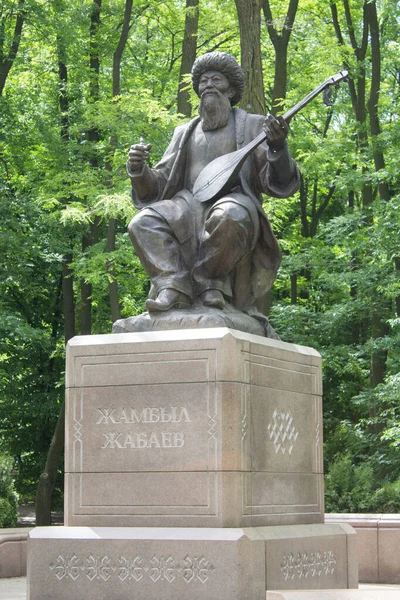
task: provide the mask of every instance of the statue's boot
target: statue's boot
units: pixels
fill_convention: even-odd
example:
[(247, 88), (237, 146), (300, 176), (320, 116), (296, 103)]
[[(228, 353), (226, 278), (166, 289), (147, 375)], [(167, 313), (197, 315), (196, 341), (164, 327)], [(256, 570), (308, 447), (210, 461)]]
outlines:
[(203, 305), (206, 306), (219, 309), (223, 309), (225, 305), (225, 301), (223, 295), (221, 291), (217, 289), (209, 289), (201, 294), (200, 298)]
[(166, 288), (160, 292), (155, 300), (149, 299), (146, 302), (146, 307), (149, 312), (163, 312), (167, 311), (171, 309), (178, 309), (189, 308), (191, 304), (188, 296), (178, 291), (171, 288)]

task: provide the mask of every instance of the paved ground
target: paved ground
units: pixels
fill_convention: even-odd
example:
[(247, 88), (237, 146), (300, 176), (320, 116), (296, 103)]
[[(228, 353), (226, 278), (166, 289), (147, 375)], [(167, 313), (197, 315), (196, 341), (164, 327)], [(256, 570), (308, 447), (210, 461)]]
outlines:
[(0, 579), (0, 600), (26, 600), (26, 578), (20, 578), (4, 579)]
[[(34, 503), (28, 503), (26, 504), (20, 505), (19, 510), (18, 522), (17, 527), (35, 527), (35, 507)], [(63, 512), (52, 512), (52, 525), (63, 525)]]
[(266, 600), (400, 600), (400, 587), (396, 586), (361, 585), (359, 590), (321, 590), (285, 591), (267, 592)]
[[(26, 580), (25, 576), (20, 578), (4, 579), (0, 579), (0, 600), (26, 600)], [(373, 596), (384, 599), (385, 597), (396, 598), (400, 599), (400, 586), (384, 585), (368, 585), (360, 585), (360, 590), (365, 591), (365, 600), (374, 600)], [(390, 591), (390, 595), (383, 592)], [(396, 591), (398, 595), (394, 594)]]

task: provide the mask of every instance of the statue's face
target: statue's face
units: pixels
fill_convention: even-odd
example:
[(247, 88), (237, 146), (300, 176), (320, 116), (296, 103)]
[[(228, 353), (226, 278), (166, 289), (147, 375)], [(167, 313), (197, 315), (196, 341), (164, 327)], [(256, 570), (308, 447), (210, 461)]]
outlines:
[(200, 79), (198, 91), (200, 98), (199, 113), (201, 120), (203, 131), (209, 131), (218, 129), (226, 126), (228, 122), (231, 111), (230, 99), (234, 96), (235, 92), (231, 87), (227, 77), (221, 72), (214, 70), (210, 70), (203, 73)]
[(205, 72), (201, 77), (199, 83), (199, 95), (201, 98), (209, 93), (212, 94), (217, 91), (226, 96), (230, 98), (232, 97), (234, 93), (226, 76), (222, 72), (210, 70)]

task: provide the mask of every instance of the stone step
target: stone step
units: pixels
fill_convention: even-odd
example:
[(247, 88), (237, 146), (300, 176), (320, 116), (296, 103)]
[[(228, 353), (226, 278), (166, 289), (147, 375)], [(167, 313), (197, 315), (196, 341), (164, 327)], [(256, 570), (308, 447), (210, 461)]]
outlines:
[(353, 589), (331, 590), (307, 590), (297, 591), (293, 590), (289, 591), (268, 591), (266, 595), (266, 600), (400, 600), (400, 589), (396, 588), (392, 589), (388, 588), (386, 589), (382, 588), (376, 589)]

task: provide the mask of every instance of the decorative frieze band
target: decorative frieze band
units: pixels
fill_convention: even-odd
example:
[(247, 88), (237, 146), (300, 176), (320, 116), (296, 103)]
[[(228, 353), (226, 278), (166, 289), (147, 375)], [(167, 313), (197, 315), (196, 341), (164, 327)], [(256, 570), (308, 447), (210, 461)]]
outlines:
[(163, 581), (170, 583), (177, 579), (183, 579), (186, 583), (196, 582), (205, 583), (216, 569), (204, 556), (194, 557), (187, 556), (179, 562), (173, 556), (163, 557), (154, 557), (150, 559), (146, 559), (139, 556), (131, 557), (120, 556), (117, 560), (106, 556), (90, 555), (83, 559), (74, 554), (71, 556), (58, 556), (54, 564), (50, 565), (50, 569), (58, 580), (76, 580), (84, 576), (91, 581), (107, 581), (111, 579), (118, 579), (122, 582), (126, 580), (132, 580), (138, 582), (146, 578), (154, 582)]

